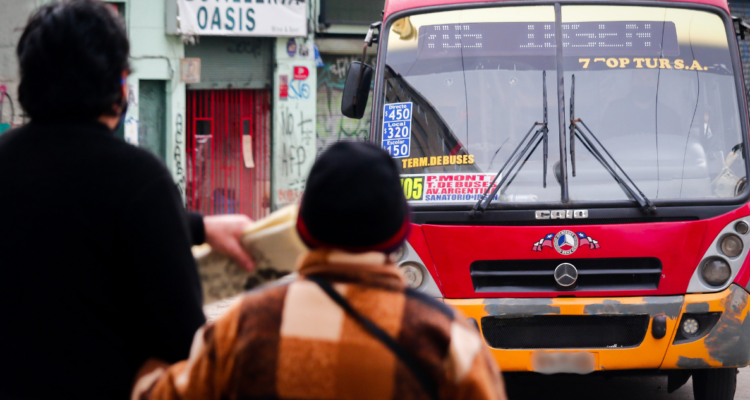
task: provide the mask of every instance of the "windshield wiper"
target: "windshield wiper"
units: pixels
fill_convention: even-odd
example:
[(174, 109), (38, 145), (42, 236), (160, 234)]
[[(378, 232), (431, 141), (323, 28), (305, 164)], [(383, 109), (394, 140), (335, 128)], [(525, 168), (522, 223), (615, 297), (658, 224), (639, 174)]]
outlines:
[[(656, 206), (649, 200), (607, 150), (593, 133), (580, 118), (576, 120), (574, 111), (575, 89), (575, 75), (572, 75), (571, 95), (570, 106), (570, 148), (572, 172), (572, 176), (576, 177), (575, 150), (575, 137), (577, 137), (588, 151), (594, 156), (619, 184), (628, 193), (636, 200), (643, 211), (647, 213), (651, 213), (656, 212)], [(608, 162), (587, 135), (591, 136), (616, 167), (620, 170), (621, 174)], [(578, 126), (578, 122), (585, 128), (585, 132)]]
[[(547, 104), (546, 71), (543, 71), (543, 122), (535, 122), (513, 152), (509, 158), (495, 176), (473, 208), (470, 213), (470, 217), (481, 216), (495, 197), (521, 159), (528, 153), (522, 164), (507, 184), (506, 187), (512, 182), (534, 152), (541, 142), (543, 145), (543, 187), (546, 187), (547, 166), (548, 152), (548, 129)], [(513, 160), (513, 163), (506, 174), (502, 175), (505, 169)], [(493, 188), (494, 183), (503, 175), (499, 184)], [(527, 140), (536, 127), (540, 127), (534, 133), (530, 140)], [(488, 196), (491, 189), (493, 191)], [(522, 146), (523, 150), (519, 153)]]

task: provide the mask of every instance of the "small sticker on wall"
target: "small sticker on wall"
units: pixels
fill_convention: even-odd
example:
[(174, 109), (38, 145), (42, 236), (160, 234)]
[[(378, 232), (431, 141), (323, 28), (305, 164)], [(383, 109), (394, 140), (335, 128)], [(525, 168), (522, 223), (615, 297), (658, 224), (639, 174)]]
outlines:
[(138, 132), (138, 127), (139, 121), (131, 116), (127, 116), (124, 122), (124, 139), (126, 142), (137, 146), (139, 141)]
[(303, 66), (295, 66), (293, 70), (294, 74), (293, 76), (294, 80), (305, 80), (308, 78), (309, 74), (309, 70), (307, 67)]
[(410, 153), (410, 147), (412, 112), (412, 102), (385, 104), (384, 109), (382, 147), (394, 158), (400, 158), (409, 157)]
[(279, 98), (282, 100), (286, 100), (288, 97), (288, 76), (286, 75), (280, 75), (279, 78)]
[(287, 53), (289, 57), (293, 57), (296, 55), (297, 51), (297, 44), (295, 39), (294, 38), (290, 38), (287, 43), (286, 47)]
[(250, 120), (242, 120), (242, 150), (245, 168), (254, 168), (255, 166), (253, 155), (253, 150), (251, 130), (251, 125)]

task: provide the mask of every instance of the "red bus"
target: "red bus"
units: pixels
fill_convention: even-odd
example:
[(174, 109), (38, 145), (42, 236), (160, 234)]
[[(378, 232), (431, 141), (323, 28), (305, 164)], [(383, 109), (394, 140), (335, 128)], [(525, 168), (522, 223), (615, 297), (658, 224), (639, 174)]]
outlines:
[(750, 320), (748, 316), (750, 193), (747, 185), (748, 119), (738, 41), (744, 39), (747, 26), (731, 17), (725, 0), (663, 1), (558, 1), (388, 0), (382, 23), (372, 25), (364, 46), (379, 42), (376, 66), (351, 65), (341, 111), (350, 117), (361, 118), (373, 79), (371, 140), (389, 151), (401, 169), (404, 192), (413, 210), (413, 229), (407, 245), (396, 257), (412, 286), (462, 310), (474, 322), (502, 371), (532, 371), (545, 374), (637, 370), (668, 374), (671, 391), (693, 378), (695, 399), (733, 399), (738, 368), (750, 365)]

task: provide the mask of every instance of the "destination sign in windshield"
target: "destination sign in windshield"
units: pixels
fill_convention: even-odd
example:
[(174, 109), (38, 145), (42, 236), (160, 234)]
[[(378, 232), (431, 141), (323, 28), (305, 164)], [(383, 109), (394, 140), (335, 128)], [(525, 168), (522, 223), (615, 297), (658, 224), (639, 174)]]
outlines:
[[(518, 55), (554, 56), (556, 51), (556, 37), (554, 23), (544, 22), (507, 22), (503, 23), (482, 23), (448, 24), (421, 26), (419, 30), (419, 58), (436, 58), (460, 56), (467, 57), (476, 57)], [(608, 21), (606, 22), (579, 22), (562, 24), (562, 43), (564, 56), (592, 55), (612, 55), (675, 56), (679, 55), (679, 49), (674, 22), (652, 21)]]

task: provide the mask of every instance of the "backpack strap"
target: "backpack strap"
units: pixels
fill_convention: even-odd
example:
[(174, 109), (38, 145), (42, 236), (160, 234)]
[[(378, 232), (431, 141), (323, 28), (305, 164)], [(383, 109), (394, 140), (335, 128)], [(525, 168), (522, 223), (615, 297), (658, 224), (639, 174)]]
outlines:
[(431, 399), (435, 400), (439, 400), (437, 386), (420, 363), (410, 352), (372, 321), (356, 311), (346, 299), (339, 294), (328, 281), (320, 277), (315, 276), (311, 276), (306, 278), (315, 283), (337, 304), (353, 319), (375, 338), (388, 348), (411, 372)]

